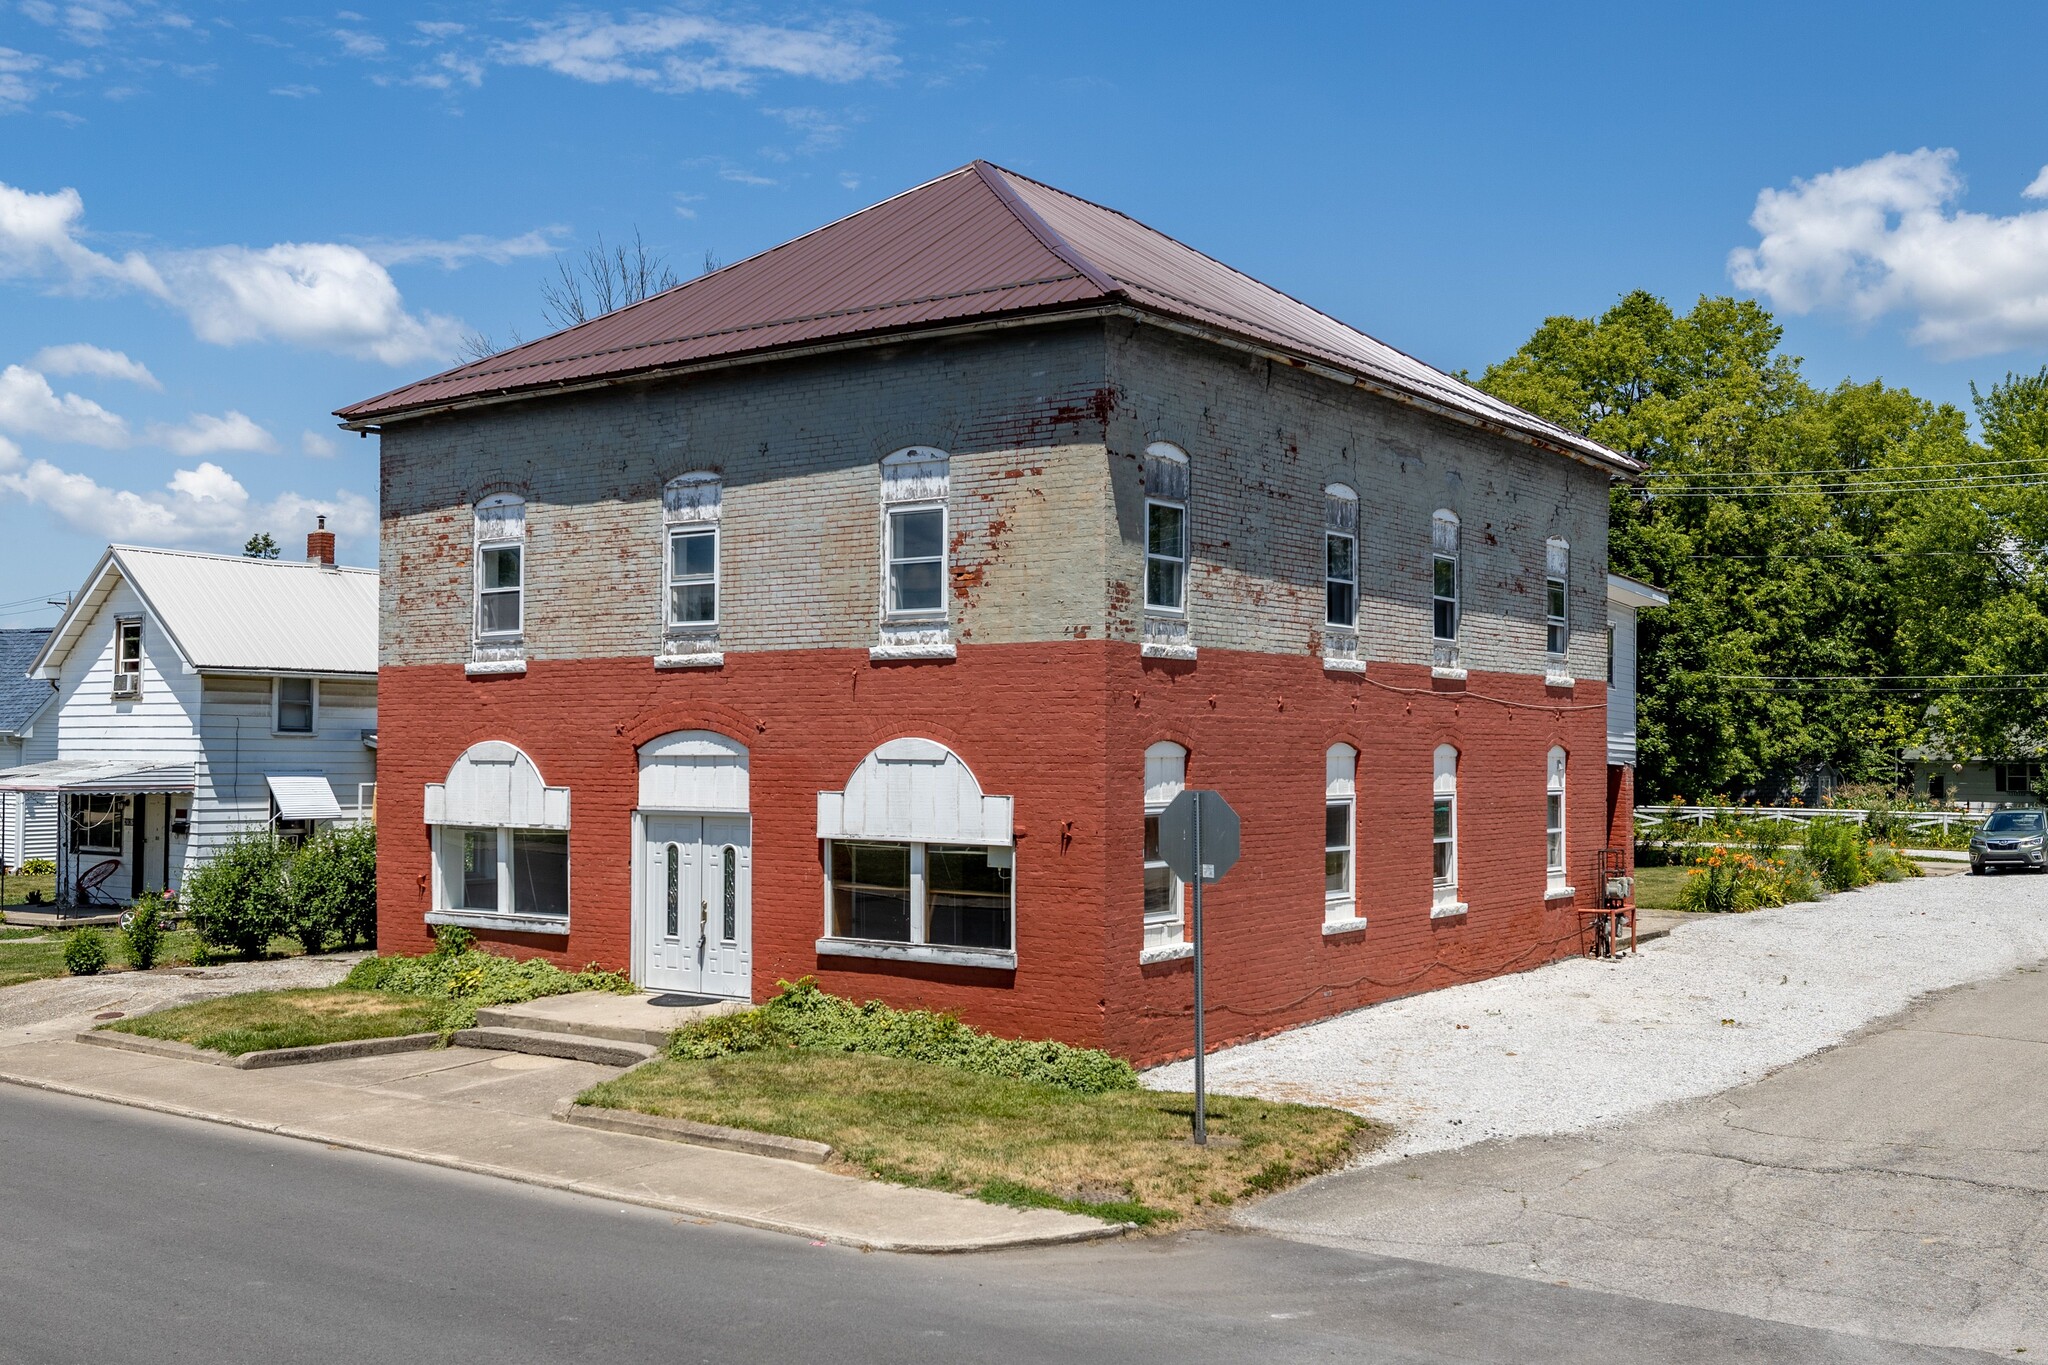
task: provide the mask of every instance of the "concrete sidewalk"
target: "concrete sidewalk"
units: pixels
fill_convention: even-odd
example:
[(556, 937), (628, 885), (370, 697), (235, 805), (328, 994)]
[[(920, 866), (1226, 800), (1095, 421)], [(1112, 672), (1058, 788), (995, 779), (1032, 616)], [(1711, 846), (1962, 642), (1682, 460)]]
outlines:
[(547, 1116), (553, 1104), (614, 1069), (460, 1049), (303, 1066), (275, 1071), (243, 1071), (53, 1040), (0, 1049), (0, 1081), (80, 1096), (710, 1219), (869, 1249), (911, 1252), (959, 1252), (1090, 1240), (1117, 1231), (1100, 1221), (1055, 1211), (1009, 1209), (949, 1194), (858, 1179), (797, 1163), (572, 1126)]

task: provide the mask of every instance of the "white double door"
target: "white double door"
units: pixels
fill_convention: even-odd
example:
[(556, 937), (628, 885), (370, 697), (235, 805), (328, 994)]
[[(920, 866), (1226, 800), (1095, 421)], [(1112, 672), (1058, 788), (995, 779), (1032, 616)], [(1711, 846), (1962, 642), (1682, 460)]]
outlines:
[(641, 985), (646, 989), (745, 999), (751, 995), (751, 856), (748, 816), (649, 814), (644, 815), (642, 918), (644, 955)]

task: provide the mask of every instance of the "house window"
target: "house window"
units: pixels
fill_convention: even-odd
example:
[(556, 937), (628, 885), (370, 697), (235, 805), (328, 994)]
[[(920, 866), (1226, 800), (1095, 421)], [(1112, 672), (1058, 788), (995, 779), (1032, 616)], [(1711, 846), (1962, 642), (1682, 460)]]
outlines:
[(831, 933), (834, 938), (950, 947), (1007, 950), (1012, 946), (1014, 859), (1010, 848), (899, 842), (830, 840), (827, 855), (831, 872)]
[(1614, 624), (1610, 621), (1605, 629), (1606, 651), (1606, 681), (1609, 688), (1615, 685), (1615, 645), (1616, 633)]
[(1159, 817), (1166, 807), (1185, 787), (1186, 750), (1176, 743), (1162, 741), (1149, 747), (1145, 755), (1145, 799), (1143, 856), (1144, 882), (1144, 946), (1149, 949), (1169, 947), (1185, 942), (1184, 885), (1160, 856)]
[(282, 677), (274, 681), (274, 730), (281, 734), (311, 734), (315, 732), (315, 717), (317, 701), (317, 685), (314, 679)]
[(508, 827), (438, 826), (436, 831), (442, 862), (441, 888), (444, 910), (567, 919), (569, 906), (567, 831)]
[(1356, 540), (1352, 535), (1326, 532), (1326, 624), (1346, 628), (1354, 628), (1356, 624), (1357, 600)]
[(1560, 747), (1552, 747), (1548, 756), (1546, 799), (1546, 856), (1547, 886), (1552, 891), (1564, 889), (1566, 885), (1566, 752)]
[(1356, 918), (1355, 879), (1355, 830), (1356, 750), (1346, 743), (1331, 745), (1326, 754), (1325, 848), (1324, 857), (1325, 923), (1339, 923)]
[(70, 798), (72, 852), (82, 854), (118, 854), (122, 852), (125, 798), (113, 795), (78, 795)]
[(669, 625), (714, 625), (718, 619), (718, 528), (708, 527), (672, 530), (669, 537), (668, 574)]
[(1455, 642), (1458, 637), (1460, 611), (1459, 588), (1459, 522), (1455, 514), (1442, 509), (1434, 515), (1432, 525), (1432, 572), (1433, 638), (1439, 642)]
[(143, 626), (139, 618), (117, 620), (116, 628), (116, 644), (113, 677), (113, 695), (117, 697), (137, 697), (141, 691)]
[(523, 632), (524, 558), (525, 520), (523, 499), (502, 493), (482, 500), (476, 507), (476, 628), (479, 638), (509, 639)]
[(2027, 794), (2041, 781), (2042, 766), (2038, 761), (2032, 762), (2015, 761), (1994, 764), (1994, 790), (2003, 793)]
[(1457, 832), (1457, 771), (1459, 755), (1455, 746), (1443, 745), (1435, 750), (1432, 808), (1433, 876), (1433, 915), (1457, 914), (1465, 908), (1458, 900)]
[(1144, 459), (1145, 509), (1145, 605), (1149, 610), (1179, 614), (1185, 611), (1188, 555), (1188, 519), (1189, 466), (1186, 454), (1170, 443), (1156, 442), (1147, 448)]
[(890, 507), (887, 516), (887, 590), (890, 615), (916, 615), (935, 614), (944, 612), (945, 536), (946, 513), (943, 506)]
[(1546, 620), (1546, 650), (1549, 655), (1560, 658), (1568, 652), (1567, 590), (1569, 574), (1569, 548), (1564, 540), (1553, 538), (1546, 542), (1545, 610)]

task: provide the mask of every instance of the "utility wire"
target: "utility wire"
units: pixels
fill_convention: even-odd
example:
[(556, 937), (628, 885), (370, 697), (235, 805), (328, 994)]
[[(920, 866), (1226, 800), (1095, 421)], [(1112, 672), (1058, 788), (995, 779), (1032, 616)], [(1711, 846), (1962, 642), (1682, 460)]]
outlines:
[(1645, 476), (1651, 478), (1737, 478), (1813, 476), (1845, 476), (1858, 473), (1898, 473), (1997, 468), (2018, 465), (2032, 465), (2048, 462), (2048, 455), (2029, 455), (1977, 461), (1961, 461), (1911, 465), (1873, 465), (1858, 469), (1839, 466), (1798, 470), (1780, 470), (1765, 468), (1750, 470), (1710, 470), (1692, 471), (1669, 469), (1653, 469)]

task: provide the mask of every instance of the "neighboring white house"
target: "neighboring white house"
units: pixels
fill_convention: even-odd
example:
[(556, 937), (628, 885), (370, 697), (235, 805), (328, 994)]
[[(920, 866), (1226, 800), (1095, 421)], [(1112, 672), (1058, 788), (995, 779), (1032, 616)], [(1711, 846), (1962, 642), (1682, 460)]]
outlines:
[(1975, 810), (1988, 810), (2008, 805), (2026, 806), (2039, 804), (2032, 792), (2041, 782), (2045, 765), (2040, 758), (1991, 759), (1980, 757), (1953, 758), (1910, 747), (1901, 756), (1904, 781), (1913, 795), (1940, 804), (1958, 805)]
[[(22, 750), (36, 719), (54, 695), (48, 683), (27, 677), (27, 671), (51, 632), (46, 628), (0, 630), (0, 770), (21, 764)], [(49, 797), (16, 792), (0, 792), (0, 866), (13, 871), (30, 859), (55, 858), (55, 802)]]
[(17, 765), (0, 773), (0, 791), (51, 799), (57, 824), (58, 899), (105, 904), (180, 885), (185, 874), (234, 832), (271, 826), (287, 837), (304, 836), (324, 823), (368, 817), (375, 778), (378, 575), (334, 565), (332, 535), (323, 528), (309, 536), (307, 561), (283, 561), (124, 546), (109, 547), (33, 661), (28, 675), (54, 690), (24, 741)]
[(1667, 607), (1671, 601), (1665, 590), (1610, 572), (1606, 578), (1608, 620), (1607, 763), (1614, 767), (1634, 767), (1637, 757), (1636, 706), (1638, 688), (1637, 613), (1642, 609)]

